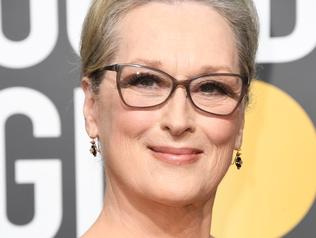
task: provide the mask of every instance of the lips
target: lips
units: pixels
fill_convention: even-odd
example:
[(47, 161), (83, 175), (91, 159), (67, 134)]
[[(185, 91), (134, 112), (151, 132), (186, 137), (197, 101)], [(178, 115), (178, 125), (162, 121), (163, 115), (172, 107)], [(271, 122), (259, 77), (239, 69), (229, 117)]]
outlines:
[(166, 162), (170, 164), (179, 165), (190, 164), (196, 162), (199, 158), (203, 151), (199, 149), (187, 147), (181, 147), (181, 148), (165, 146), (148, 146), (148, 147), (151, 151), (154, 157), (159, 160)]

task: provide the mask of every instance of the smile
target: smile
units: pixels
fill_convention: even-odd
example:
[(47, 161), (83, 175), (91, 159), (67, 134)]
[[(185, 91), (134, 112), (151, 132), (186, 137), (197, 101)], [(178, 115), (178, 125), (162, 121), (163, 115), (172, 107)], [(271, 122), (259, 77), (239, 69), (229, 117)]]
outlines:
[(200, 156), (203, 152), (203, 151), (199, 149), (183, 147), (184, 148), (179, 148), (163, 146), (148, 146), (148, 147), (151, 151), (154, 157), (155, 158), (164, 162), (175, 165), (181, 165), (190, 164), (196, 162), (200, 157)]

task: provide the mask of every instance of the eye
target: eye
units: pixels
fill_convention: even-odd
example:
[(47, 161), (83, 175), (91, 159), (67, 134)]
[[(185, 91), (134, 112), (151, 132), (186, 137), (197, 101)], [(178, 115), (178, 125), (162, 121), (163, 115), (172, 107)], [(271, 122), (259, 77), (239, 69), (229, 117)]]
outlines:
[(160, 87), (162, 83), (162, 79), (159, 77), (158, 76), (146, 73), (142, 73), (138, 74), (134, 74), (130, 76), (126, 79), (125, 78), (122, 86), (128, 87), (133, 86), (133, 87), (150, 88)]
[(232, 94), (232, 92), (227, 85), (224, 85), (223, 83), (215, 81), (205, 81), (200, 83), (193, 88), (195, 88), (194, 92), (198, 92), (203, 94), (204, 95), (209, 96), (213, 96), (218, 95), (222, 96), (226, 95), (231, 96)]

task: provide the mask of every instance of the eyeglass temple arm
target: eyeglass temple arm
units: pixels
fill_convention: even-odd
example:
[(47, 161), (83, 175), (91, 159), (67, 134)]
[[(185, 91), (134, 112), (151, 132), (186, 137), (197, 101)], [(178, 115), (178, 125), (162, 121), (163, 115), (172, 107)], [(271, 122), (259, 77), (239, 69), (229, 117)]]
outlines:
[(109, 65), (102, 68), (100, 68), (96, 70), (91, 73), (90, 72), (90, 77), (97, 77), (95, 76), (101, 74), (105, 71), (114, 71), (118, 72), (119, 68), (119, 65), (117, 64), (113, 64), (115, 65)]
[(107, 70), (112, 71), (116, 71), (116, 73), (119, 69), (119, 65), (117, 64), (113, 64), (115, 65), (110, 65), (106, 66), (101, 69), (102, 71)]

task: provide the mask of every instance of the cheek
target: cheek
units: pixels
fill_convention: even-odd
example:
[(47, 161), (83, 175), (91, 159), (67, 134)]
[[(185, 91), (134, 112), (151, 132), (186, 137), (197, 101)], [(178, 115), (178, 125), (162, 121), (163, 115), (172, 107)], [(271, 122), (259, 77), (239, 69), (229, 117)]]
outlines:
[(236, 117), (227, 119), (217, 118), (209, 118), (200, 124), (206, 138), (205, 144), (207, 144), (206, 148), (207, 160), (205, 160), (205, 164), (203, 164), (201, 169), (206, 176), (204, 178), (205, 189), (208, 191), (216, 187), (220, 182), (226, 173), (231, 163), (232, 155), (237, 134), (238, 134), (240, 124), (240, 120)]
[(158, 116), (152, 111), (147, 111), (133, 110), (126, 108), (124, 104), (120, 100), (118, 93), (114, 85), (103, 85), (102, 90), (100, 99), (98, 103), (98, 127), (100, 139), (102, 139), (103, 143), (106, 147), (109, 146), (109, 142), (126, 143), (129, 139), (133, 139), (139, 137), (146, 130), (153, 125), (155, 120)]
[(141, 135), (143, 135), (149, 129), (154, 126), (155, 122), (157, 122), (155, 113), (147, 111), (129, 111), (125, 109), (118, 109), (113, 113), (112, 117), (113, 121), (111, 131), (112, 129), (112, 133), (120, 135), (121, 139), (125, 140), (134, 139), (140, 139)]
[(102, 127), (100, 135), (104, 147), (105, 157), (109, 158), (114, 157), (118, 157), (123, 158), (128, 157), (134, 153), (138, 153), (141, 149), (141, 140), (143, 135), (154, 126), (157, 121), (157, 115), (152, 111), (130, 110), (124, 107), (121, 102), (117, 100), (112, 100), (110, 108), (104, 112), (102, 122), (100, 127)]
[(131, 110), (127, 108), (121, 103), (120, 98), (113, 94), (112, 97), (105, 99), (100, 104), (100, 112), (98, 127), (99, 125), (99, 135), (102, 146), (102, 152), (106, 162), (107, 173), (111, 173), (116, 175), (116, 178), (128, 176), (124, 179), (132, 183), (136, 182), (132, 179), (137, 177), (137, 172), (144, 170), (143, 158), (140, 156), (143, 152), (142, 136), (157, 123), (157, 114), (153, 111), (149, 111)]
[(222, 119), (216, 118), (211, 118), (213, 119), (206, 121), (208, 122), (203, 123), (203, 131), (204, 129), (206, 135), (211, 142), (216, 146), (224, 145), (225, 144), (229, 143), (229, 144), (234, 142), (240, 127), (240, 120), (237, 119), (239, 118)]

